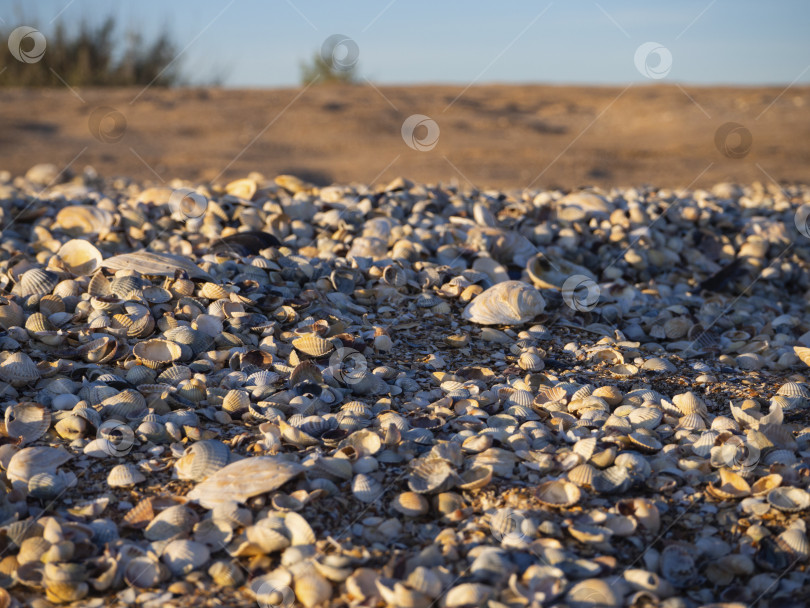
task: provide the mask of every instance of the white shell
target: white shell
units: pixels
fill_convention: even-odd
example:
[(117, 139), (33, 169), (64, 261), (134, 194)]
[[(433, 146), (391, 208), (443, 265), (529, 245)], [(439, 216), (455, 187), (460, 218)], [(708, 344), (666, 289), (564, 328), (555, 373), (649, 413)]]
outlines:
[(546, 303), (539, 291), (533, 287), (520, 281), (506, 281), (497, 284), (478, 295), (465, 309), (462, 317), (474, 323), (484, 325), (519, 325), (530, 321), (543, 312)]

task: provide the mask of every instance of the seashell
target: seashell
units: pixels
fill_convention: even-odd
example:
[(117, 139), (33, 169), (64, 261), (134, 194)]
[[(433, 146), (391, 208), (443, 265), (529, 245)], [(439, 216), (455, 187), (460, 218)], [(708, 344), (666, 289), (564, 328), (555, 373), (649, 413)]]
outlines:
[(292, 606), (295, 601), (295, 597), (290, 586), (293, 580), (291, 574), (285, 568), (277, 568), (269, 573), (255, 578), (250, 583), (250, 590), (254, 595), (259, 605), (268, 607), (279, 606)]
[(781, 547), (785, 547), (795, 558), (805, 562), (810, 555), (810, 543), (803, 529), (796, 527), (791, 527), (780, 533), (777, 538), (777, 542)]
[(76, 483), (76, 476), (72, 473), (66, 473), (60, 470), (57, 474), (45, 472), (35, 474), (29, 479), (28, 486), (28, 495), (41, 500), (52, 500), (56, 498), (68, 488)]
[(329, 600), (332, 594), (332, 587), (326, 578), (313, 569), (306, 571), (303, 575), (294, 577), (294, 588), (295, 596), (302, 605), (308, 608), (321, 604)]
[(723, 468), (719, 470), (720, 476), (720, 487), (709, 484), (706, 489), (707, 493), (719, 500), (725, 500), (742, 498), (751, 494), (752, 488), (744, 478), (731, 470)]
[(465, 608), (469, 606), (485, 606), (492, 593), (492, 588), (483, 584), (475, 583), (462, 583), (449, 590), (444, 598), (444, 606), (447, 608)]
[(179, 478), (185, 480), (202, 481), (228, 464), (230, 457), (230, 450), (226, 444), (216, 440), (203, 440), (194, 443), (186, 449), (184, 455), (175, 464)]
[(517, 325), (524, 324), (543, 312), (545, 305), (544, 299), (536, 289), (520, 281), (507, 281), (497, 284), (478, 295), (465, 309), (462, 314), (463, 318), (477, 324), (486, 325)]
[(77, 350), (77, 355), (89, 363), (104, 363), (110, 361), (115, 356), (118, 346), (118, 342), (112, 336), (103, 336), (103, 337), (92, 340), (80, 346)]
[(284, 534), (268, 525), (262, 525), (263, 521), (247, 528), (245, 532), (247, 540), (258, 548), (263, 552), (267, 554), (285, 550), (291, 543), (290, 539)]
[(58, 275), (50, 271), (39, 268), (32, 268), (21, 275), (19, 282), (20, 295), (25, 298), (32, 296), (42, 296), (51, 293), (58, 283), (59, 279)]
[(133, 349), (133, 354), (140, 363), (152, 369), (157, 369), (163, 366), (169, 365), (180, 359), (182, 352), (181, 348), (177, 343), (161, 339), (152, 339), (136, 343)]
[(229, 464), (215, 473), (199, 484), (188, 493), (188, 498), (196, 501), (206, 508), (212, 508), (218, 504), (228, 501), (243, 502), (249, 498), (279, 489), (284, 484), (304, 471), (303, 467), (297, 463), (287, 462), (275, 456), (259, 456), (236, 461)]
[(225, 187), (225, 192), (229, 195), (248, 201), (251, 201), (257, 190), (257, 184), (255, 180), (247, 178), (238, 179), (228, 183)]
[(685, 546), (678, 544), (673, 544), (668, 546), (661, 552), (659, 561), (660, 574), (666, 581), (679, 588), (686, 587), (695, 580), (697, 574), (693, 550)]
[(166, 508), (151, 520), (144, 530), (144, 536), (147, 540), (154, 541), (167, 540), (190, 532), (198, 520), (194, 512), (184, 505), (173, 505)]
[(303, 353), (316, 358), (324, 357), (334, 349), (334, 344), (330, 341), (314, 334), (310, 334), (297, 338), (292, 341), (293, 346), (298, 350)]
[(407, 491), (399, 494), (394, 498), (391, 504), (392, 508), (404, 515), (408, 517), (418, 517), (427, 513), (429, 506), (427, 500), (420, 494), (415, 492)]
[(13, 487), (25, 490), (32, 476), (41, 473), (56, 474), (56, 469), (70, 459), (71, 455), (62, 448), (41, 447), (27, 447), (20, 450), (13, 455), (7, 465), (6, 474)]
[(562, 290), (566, 280), (575, 275), (579, 275), (596, 283), (597, 277), (588, 269), (563, 259), (558, 258), (552, 261), (544, 253), (540, 253), (528, 260), (526, 270), (532, 282), (539, 288), (548, 289)]
[(210, 553), (208, 547), (201, 543), (188, 540), (182, 540), (178, 539), (170, 542), (164, 549), (161, 558), (166, 564), (172, 574), (176, 576), (187, 574), (203, 566), (210, 558)]
[(411, 491), (422, 494), (427, 493), (436, 493), (448, 490), (457, 484), (458, 478), (451, 464), (445, 460), (436, 458), (418, 460), (412, 468), (408, 483)]
[(590, 578), (578, 582), (569, 588), (565, 597), (565, 605), (571, 608), (592, 608), (606, 606), (623, 606), (623, 586), (614, 584), (618, 581), (611, 579), (602, 579)]
[(8, 299), (0, 298), (0, 327), (7, 331), (10, 327), (18, 327), (23, 325), (25, 318), (23, 308), (18, 304), (12, 300)]
[(82, 239), (73, 239), (64, 243), (57, 252), (55, 257), (59, 260), (61, 267), (74, 276), (90, 276), (99, 268), (103, 260), (103, 256), (93, 244), (86, 240)]
[(487, 466), (474, 466), (461, 474), (457, 483), (457, 487), (461, 490), (469, 491), (475, 489), (483, 488), (491, 482), (494, 472), (492, 468)]
[(564, 508), (572, 506), (578, 502), (581, 496), (581, 492), (577, 486), (570, 482), (562, 480), (551, 480), (543, 483), (539, 485), (535, 492), (535, 496), (542, 505), (549, 507), (560, 508)]
[(755, 496), (765, 496), (772, 490), (780, 486), (783, 480), (782, 476), (778, 474), (770, 474), (762, 477), (751, 485), (751, 493)]
[(70, 205), (61, 208), (55, 217), (54, 225), (72, 236), (90, 236), (103, 237), (108, 233), (113, 224), (114, 218), (110, 212), (97, 206), (83, 205)]
[(103, 267), (112, 270), (134, 270), (145, 276), (161, 276), (174, 277), (178, 270), (184, 272), (193, 279), (198, 279), (214, 281), (212, 277), (186, 257), (164, 253), (151, 252), (143, 250), (135, 252), (122, 254), (111, 257), (102, 262)]
[(244, 575), (241, 566), (234, 561), (230, 562), (222, 561), (215, 561), (209, 568), (207, 572), (216, 585), (223, 587), (234, 587), (241, 586), (244, 581)]
[(694, 414), (704, 417), (707, 415), (707, 409), (705, 403), (692, 391), (691, 391), (673, 396), (672, 402), (684, 416)]
[(124, 579), (129, 586), (143, 589), (154, 587), (162, 581), (168, 578), (170, 573), (166, 567), (151, 557), (141, 556), (129, 560), (124, 568)]
[(796, 356), (804, 363), (810, 367), (810, 348), (798, 346), (794, 346), (793, 349)]
[(801, 488), (782, 486), (773, 489), (768, 493), (766, 498), (768, 503), (775, 508), (781, 511), (789, 513), (799, 512), (810, 507), (810, 494)]
[(120, 464), (113, 467), (110, 471), (107, 477), (107, 482), (110, 487), (128, 487), (133, 486), (146, 480), (145, 475), (138, 470), (134, 465), (128, 464)]
[(671, 373), (677, 371), (677, 367), (672, 363), (669, 360), (657, 357), (653, 357), (644, 361), (641, 367), (642, 370), (660, 373)]
[(381, 484), (373, 477), (364, 474), (360, 474), (355, 476), (352, 482), (352, 492), (355, 497), (362, 502), (367, 503), (372, 503), (377, 501), (382, 496), (383, 488)]
[(41, 375), (39, 370), (33, 361), (27, 354), (20, 352), (11, 353), (4, 357), (0, 363), (0, 378), (15, 387), (19, 387), (34, 383), (39, 379)]
[(8, 436), (21, 438), (21, 446), (31, 443), (46, 433), (51, 423), (51, 415), (49, 410), (39, 404), (28, 402), (21, 402), (9, 406), (5, 413), (5, 425)]
[(519, 367), (524, 370), (534, 372), (540, 371), (545, 368), (545, 363), (542, 357), (539, 353), (526, 351), (519, 356), (518, 363)]
[(597, 474), (597, 469), (589, 464), (586, 463), (575, 466), (567, 472), (567, 477), (569, 481), (580, 487), (589, 488), (593, 486), (594, 479)]
[(635, 431), (626, 436), (634, 448), (646, 453), (653, 453), (662, 449), (662, 443), (652, 435), (644, 433), (640, 431)]

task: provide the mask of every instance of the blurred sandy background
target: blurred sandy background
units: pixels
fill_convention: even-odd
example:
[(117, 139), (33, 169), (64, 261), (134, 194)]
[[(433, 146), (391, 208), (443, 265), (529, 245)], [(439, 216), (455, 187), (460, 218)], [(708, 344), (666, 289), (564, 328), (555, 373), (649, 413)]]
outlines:
[[(121, 175), (158, 182), (178, 177), (193, 180), (231, 179), (255, 170), (269, 176), (291, 172), (320, 184), (335, 182), (381, 182), (400, 175), (419, 181), (470, 184), (480, 187), (564, 187), (651, 184), (666, 186), (699, 186), (721, 181), (810, 181), (810, 87), (728, 88), (638, 84), (626, 87), (595, 87), (498, 85), (473, 87), (448, 108), (463, 87), (447, 86), (374, 87), (360, 84), (274, 90), (150, 89), (130, 105), (140, 89), (0, 89), (0, 167), (19, 174), (40, 161), (79, 170), (90, 164), (103, 176)], [(403, 120), (415, 112), (429, 115), (441, 129), (437, 145), (427, 154), (405, 146), (400, 130)], [(104, 143), (90, 133), (89, 114), (99, 106), (121, 113), (126, 123), (116, 123), (113, 116), (104, 117), (98, 128), (111, 141)], [(732, 120), (750, 131), (750, 143), (731, 131), (722, 150), (714, 139), (718, 128)], [(722, 151), (740, 151), (741, 158), (730, 157)]]

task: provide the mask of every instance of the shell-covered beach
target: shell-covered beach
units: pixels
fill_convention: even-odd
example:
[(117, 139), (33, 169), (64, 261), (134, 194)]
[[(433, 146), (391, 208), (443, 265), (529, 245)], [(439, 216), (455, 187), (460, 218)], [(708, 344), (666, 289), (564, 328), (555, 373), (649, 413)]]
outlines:
[(767, 181), (700, 188), (479, 189), (394, 179), (388, 183), (318, 186), (291, 175), (248, 174), (235, 181), (154, 183), (36, 164), (21, 175), (1, 174), (2, 248), (0, 252), (0, 391), (4, 422), (0, 446), (0, 606), (318, 606), (397, 607), (804, 606), (810, 597), (807, 568), (810, 467), (810, 322), (806, 313), (810, 276), (810, 188)]

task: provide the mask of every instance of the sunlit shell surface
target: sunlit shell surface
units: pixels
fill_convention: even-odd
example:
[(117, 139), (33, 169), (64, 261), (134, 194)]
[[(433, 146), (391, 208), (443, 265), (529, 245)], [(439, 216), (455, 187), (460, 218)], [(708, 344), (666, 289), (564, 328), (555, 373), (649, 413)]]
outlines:
[[(477, 189), (463, 185), (419, 184), (400, 177), (388, 183), (320, 186), (294, 176), (247, 175), (206, 183), (169, 177), (155, 186), (42, 163), (22, 177), (0, 171), (0, 216), (5, 217), (0, 272), (0, 608), (38, 602), (96, 606), (222, 603), (226, 605), (431, 608), (582, 606), (791, 605), (801, 601), (806, 567), (810, 391), (805, 382), (810, 349), (804, 279), (810, 270), (810, 187), (795, 183), (719, 184), (710, 188)], [(421, 120), (409, 142), (418, 143), (432, 122)], [(337, 117), (340, 103), (322, 106)]]
[(526, 323), (542, 313), (545, 307), (545, 301), (538, 291), (529, 285), (520, 281), (505, 281), (494, 286), (480, 294), (464, 309), (463, 317), (471, 322), (483, 325), (518, 325)]
[(260, 456), (237, 461), (221, 469), (201, 483), (194, 487), (188, 495), (190, 499), (195, 500), (208, 509), (220, 503), (230, 501), (242, 502), (251, 497), (278, 489), (288, 481), (303, 472), (304, 468), (294, 462), (287, 462), (272, 456)]

